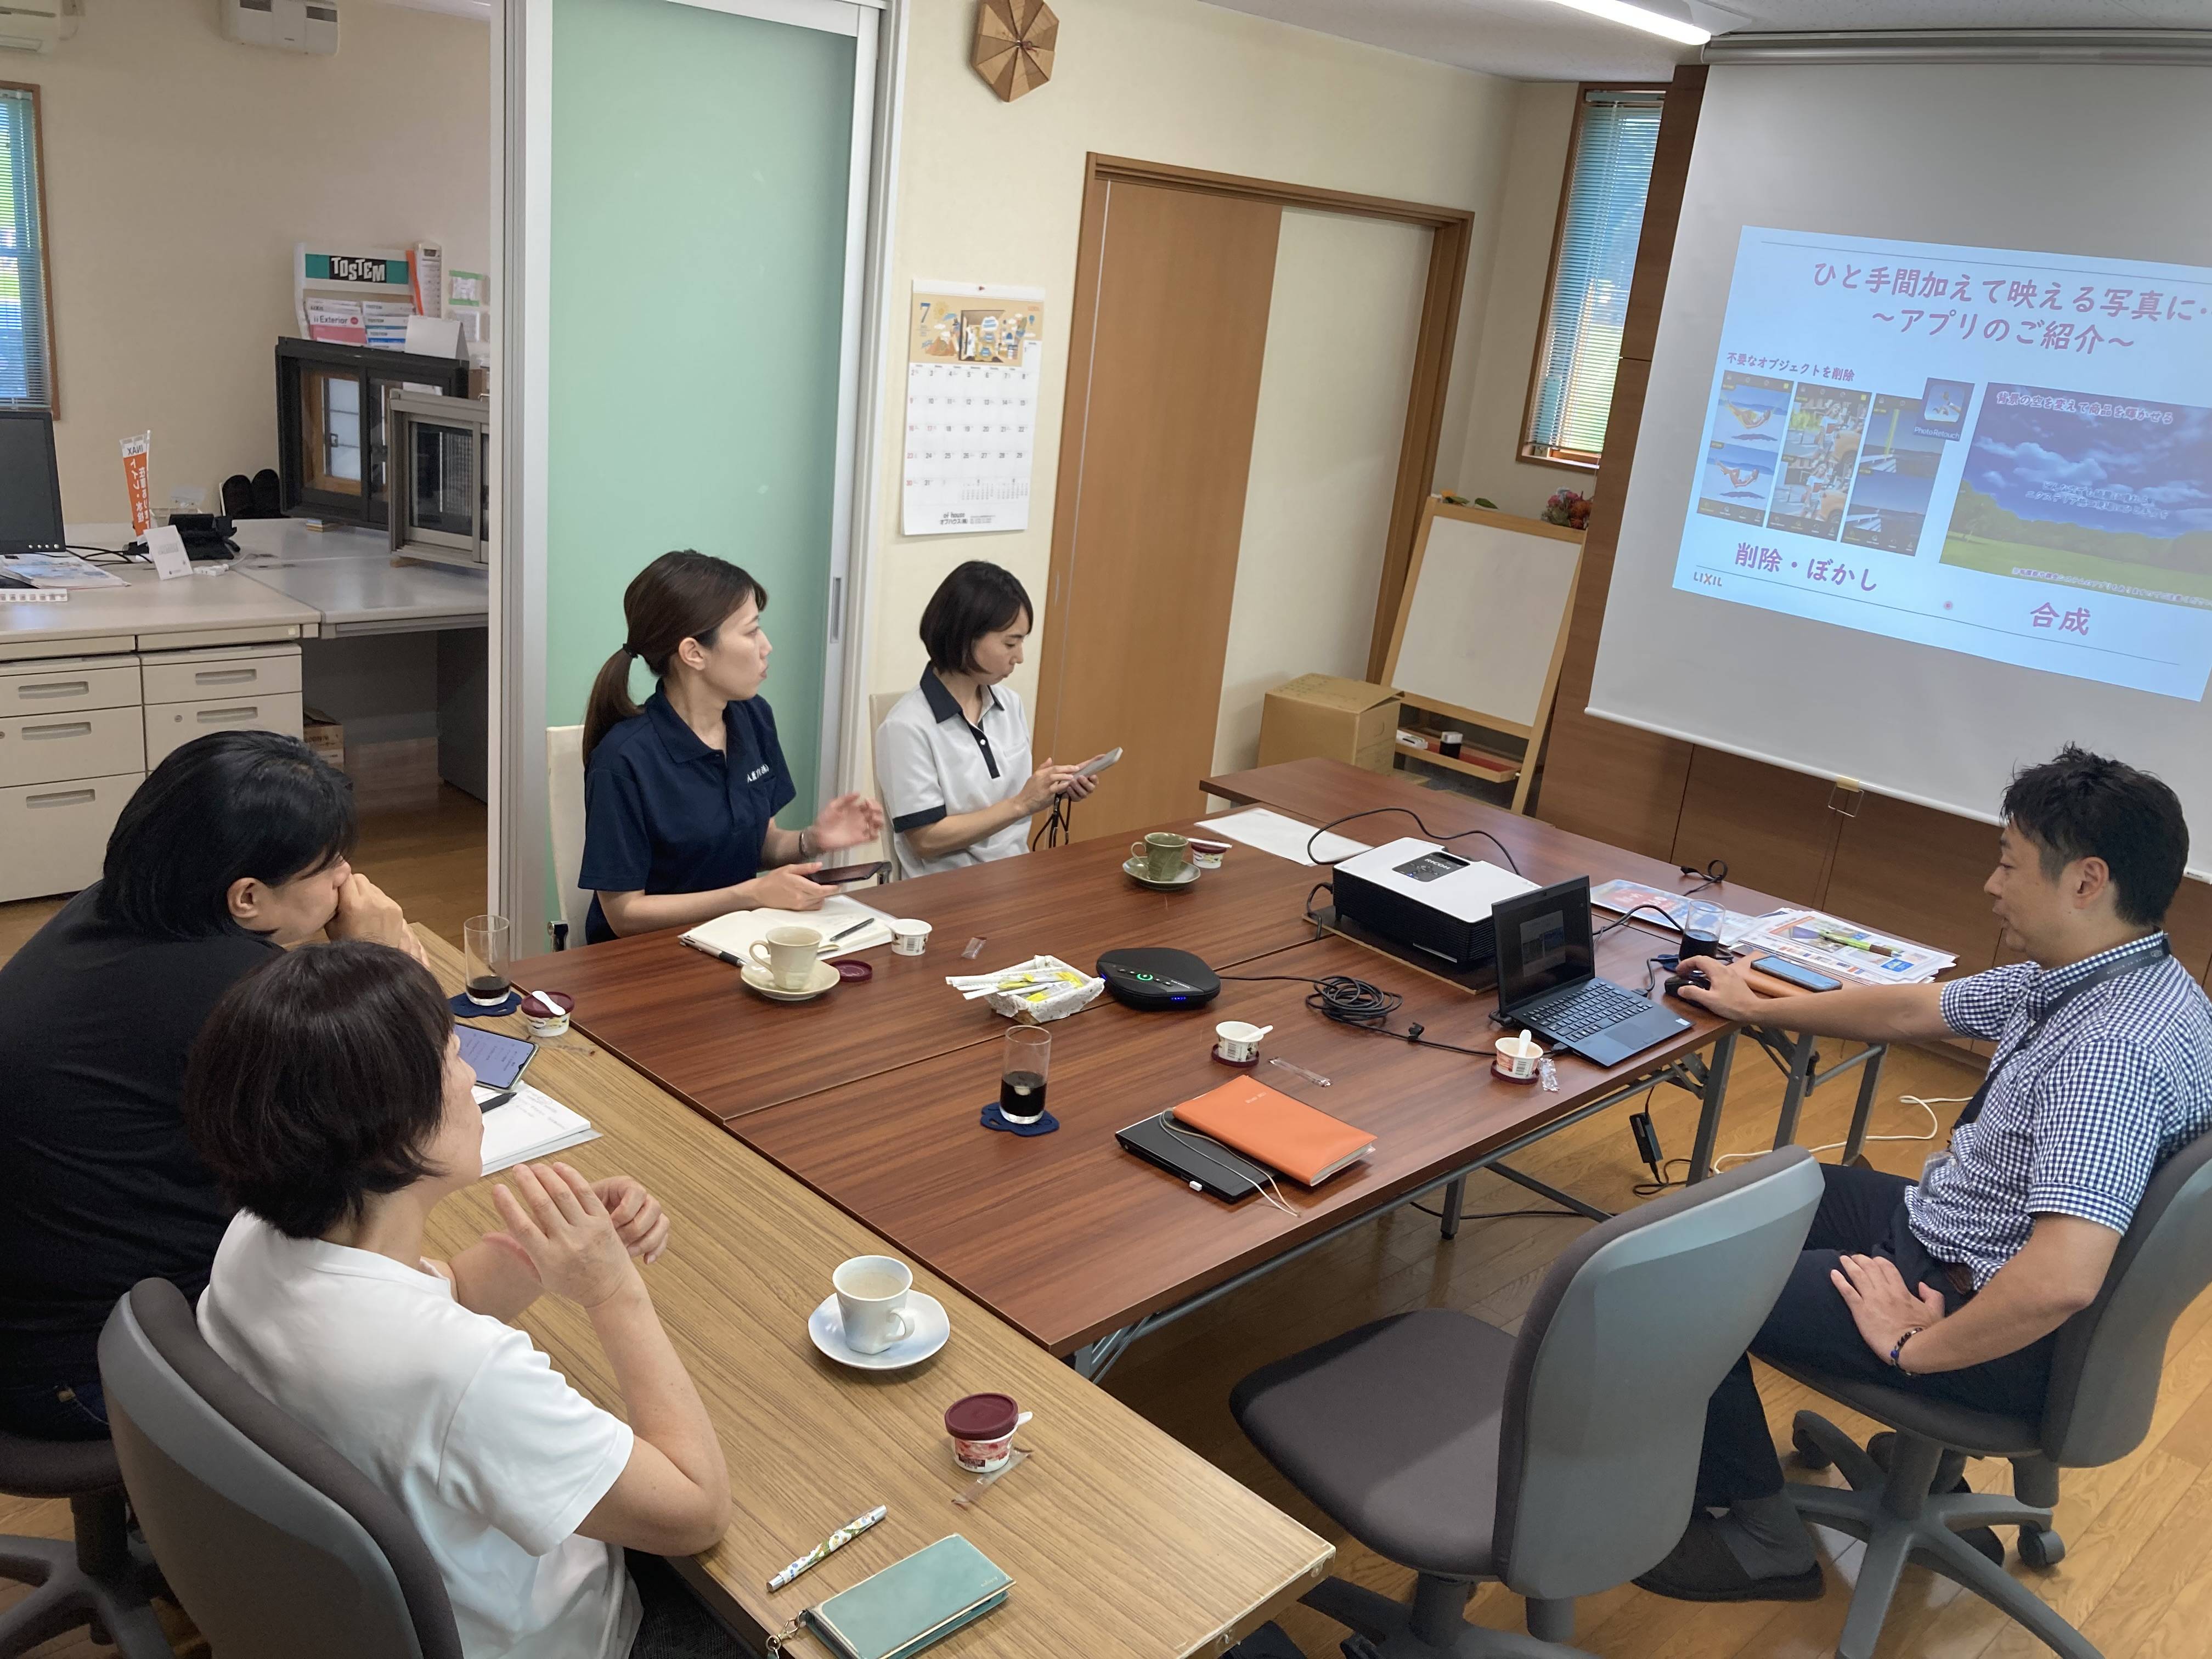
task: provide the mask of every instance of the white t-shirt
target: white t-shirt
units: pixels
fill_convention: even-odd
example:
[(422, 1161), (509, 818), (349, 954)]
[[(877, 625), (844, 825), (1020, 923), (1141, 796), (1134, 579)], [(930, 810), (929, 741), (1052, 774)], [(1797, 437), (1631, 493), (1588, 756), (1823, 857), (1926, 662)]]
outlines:
[(981, 841), (936, 858), (924, 858), (912, 848), (906, 833), (950, 817), (997, 805), (1020, 792), (1031, 777), (1031, 739), (1018, 695), (1003, 684), (990, 688), (981, 724), (974, 726), (932, 668), (924, 670), (920, 684), (892, 706), (876, 734), (876, 770), (891, 824), (895, 850), (904, 876), (915, 877), (1023, 854), (1027, 851), (1031, 823), (1026, 816)]
[(350, 1247), (289, 1238), (259, 1218), (240, 1212), (225, 1233), (198, 1309), (198, 1324), (213, 1349), (257, 1389), (324, 1438), (396, 1500), (416, 1526), (441, 1571), (467, 1659), (623, 1659), (637, 1632), (640, 1607), (618, 1547), (576, 1535), (574, 1529), (623, 1473), (634, 1442), (629, 1426), (577, 1394), (523, 1332), (459, 1305), (443, 1276)]

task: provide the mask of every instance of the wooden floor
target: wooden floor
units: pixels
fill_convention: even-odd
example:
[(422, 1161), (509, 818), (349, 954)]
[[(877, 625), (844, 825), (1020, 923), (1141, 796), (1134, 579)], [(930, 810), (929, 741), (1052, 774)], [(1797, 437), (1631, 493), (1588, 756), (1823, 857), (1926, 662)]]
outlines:
[[(1466, 1220), (1456, 1241), (1442, 1242), (1432, 1218), (1404, 1209), (1138, 1343), (1106, 1381), (1114, 1394), (1340, 1546), (1338, 1573), (1398, 1596), (1412, 1577), (1348, 1539), (1269, 1468), (1238, 1433), (1225, 1407), (1230, 1388), (1250, 1369), (1351, 1327), (1404, 1309), (1449, 1305), (1513, 1328), (1553, 1257), (1587, 1224), (1575, 1218)], [(2212, 1651), (2212, 1303), (2208, 1296), (2182, 1317), (2169, 1350), (2157, 1419), (2143, 1448), (2115, 1466), (2065, 1475), (2057, 1525), (2068, 1545), (2064, 1563), (2047, 1575), (2010, 1565), (2112, 1659), (2183, 1659)], [(1819, 1603), (1698, 1607), (1623, 1588), (1581, 1603), (1576, 1644), (1601, 1659), (1807, 1659), (1832, 1650), (1862, 1547), (1821, 1533), (1830, 1591)], [(483, 808), (450, 791), (434, 810), (365, 824), (359, 864), (415, 917), (456, 940), (464, 918), (483, 908)], [(2025, 1659), (2045, 1650), (1978, 1601), (1918, 1568), (1909, 1569), (1884, 1638), (1882, 1659)], [(1554, 1136), (1517, 1160), (1521, 1168), (1603, 1206), (1626, 1207), (1646, 1172), (1635, 1159), (1623, 1109)], [(1875, 1133), (1924, 1133), (1927, 1116), (1898, 1096), (1965, 1097), (1976, 1079), (1966, 1065), (1933, 1052), (1905, 1050), (1889, 1058)], [(1781, 1080), (1764, 1054), (1740, 1044), (1722, 1146), (1755, 1152), (1770, 1139)], [(1784, 1442), (1794, 1412), (1812, 1404), (1864, 1435), (1871, 1426), (1762, 1370), (1770, 1419)], [(1841, 1138), (1854, 1087), (1850, 1074), (1808, 1102), (1802, 1130), (1812, 1144)], [(0, 1532), (66, 1535), (67, 1506), (0, 1498)], [(1669, 1155), (1687, 1152), (1697, 1108), (1691, 1096), (1666, 1090), (1651, 1109)], [(1343, 1630), (1300, 1607), (1282, 1620), (1309, 1659), (1334, 1659)], [(1498, 1177), (1470, 1182), (1468, 1211), (1521, 1209), (1541, 1201)], [(1517, 1628), (1521, 1603), (1493, 1585), (1474, 1599), (1470, 1615), (1486, 1624)], [(56, 907), (0, 906), (0, 958)], [(1881, 1167), (1915, 1173), (1927, 1144), (1890, 1140), (1869, 1149)], [(45, 1659), (90, 1659), (106, 1651), (76, 1635), (33, 1650)], [(1971, 1471), (1975, 1486), (2002, 1489), (2009, 1468), (1984, 1462)], [(0, 1607), (21, 1593), (0, 1589)], [(179, 1652), (204, 1652), (187, 1637)]]

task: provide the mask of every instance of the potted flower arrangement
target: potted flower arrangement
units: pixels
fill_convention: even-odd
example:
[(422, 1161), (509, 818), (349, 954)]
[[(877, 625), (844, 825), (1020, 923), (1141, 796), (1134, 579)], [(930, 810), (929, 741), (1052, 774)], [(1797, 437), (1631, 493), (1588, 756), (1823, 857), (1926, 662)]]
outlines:
[(1571, 489), (1564, 488), (1553, 494), (1540, 514), (1543, 521), (1578, 530), (1586, 528), (1592, 504), (1589, 497)]

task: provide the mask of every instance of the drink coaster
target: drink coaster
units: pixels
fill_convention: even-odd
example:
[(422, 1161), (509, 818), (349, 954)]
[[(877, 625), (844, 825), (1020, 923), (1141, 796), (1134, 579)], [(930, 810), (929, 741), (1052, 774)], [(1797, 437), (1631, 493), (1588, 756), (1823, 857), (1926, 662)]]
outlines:
[(839, 960), (833, 964), (841, 979), (847, 981), (862, 981), (872, 978), (872, 968), (867, 962), (848, 958)]
[(1258, 1055), (1244, 1060), (1231, 1060), (1222, 1054), (1217, 1046), (1209, 1049), (1210, 1056), (1215, 1063), (1238, 1069), (1249, 1070), (1254, 1069), (1259, 1062)]
[(520, 996), (510, 987), (507, 996), (499, 1004), (487, 1006), (476, 1002), (464, 992), (449, 999), (449, 1008), (456, 1016), (472, 1018), (498, 1018), (515, 1012), (520, 1005)]
[(982, 1109), (980, 1120), (983, 1127), (1026, 1137), (1032, 1137), (1056, 1131), (1060, 1126), (1057, 1119), (1048, 1112), (1042, 1113), (1036, 1122), (1026, 1124), (1016, 1123), (1004, 1117), (995, 1101)]

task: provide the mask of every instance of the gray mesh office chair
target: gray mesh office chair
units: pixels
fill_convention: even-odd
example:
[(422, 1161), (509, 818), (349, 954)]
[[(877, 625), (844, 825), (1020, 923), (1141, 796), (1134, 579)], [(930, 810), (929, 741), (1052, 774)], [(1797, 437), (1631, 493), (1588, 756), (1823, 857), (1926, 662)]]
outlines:
[(461, 1659), (461, 1648), (442, 1578), (422, 1540), (398, 1504), (344, 1458), (237, 1375), (204, 1340), (185, 1298), (167, 1281), (148, 1279), (121, 1297), (100, 1340), (100, 1361), (117, 1455), (134, 1510), (174, 1595), (222, 1659)]
[(172, 1649), (147, 1600), (161, 1582), (143, 1545), (129, 1534), (121, 1475), (111, 1441), (60, 1442), (30, 1439), (0, 1431), (0, 1492), (27, 1498), (67, 1498), (72, 1505), (74, 1539), (0, 1536), (0, 1579), (36, 1585), (32, 1594), (0, 1613), (0, 1656), (18, 1656), (63, 1632), (89, 1626), (95, 1640), (117, 1646), (126, 1659), (171, 1659)]
[[(1837, 1653), (1840, 1659), (1869, 1659), (1908, 1555), (1984, 1597), (2068, 1659), (2098, 1659), (2098, 1650), (2036, 1595), (1976, 1551), (1957, 1529), (2018, 1524), (2023, 1560), (2032, 1566), (2055, 1565), (2064, 1547), (2051, 1526), (2061, 1468), (2103, 1466), (2132, 1452), (2148, 1432), (2158, 1397), (2166, 1343), (2176, 1317), (2212, 1280), (2212, 1133), (2172, 1157), (2153, 1176), (2095, 1301), (2062, 1327), (2040, 1422), (1984, 1413), (1794, 1365), (1777, 1369), (1897, 1431), (1886, 1473), (1838, 1427), (1809, 1411), (1797, 1414), (1795, 1437), (1802, 1462), (1816, 1468), (1836, 1463), (1850, 1484), (1847, 1490), (1793, 1481), (1786, 1489), (1802, 1516), (1868, 1542)], [(1966, 1455), (2009, 1458), (2014, 1470), (2013, 1496), (1952, 1493)]]
[[(1790, 1146), (1617, 1216), (1584, 1235), (1553, 1264), (1516, 1337), (1455, 1310), (1427, 1309), (1382, 1320), (1260, 1370), (1239, 1382), (1230, 1402), (1241, 1426), (1271, 1462), (1357, 1539), (1419, 1574), (1410, 1607), (1332, 1577), (1302, 1599), (1375, 1642), (1386, 1659), (1571, 1655), (1574, 1599), (1618, 1586), (1665, 1557), (1692, 1513), (1708, 1398), (1758, 1331), (1802, 1249), (1823, 1189), (1818, 1168), (1803, 1147)], [(1469, 1626), (1463, 1607), (1474, 1583), (1493, 1578), (1527, 1599), (1528, 1635)]]

